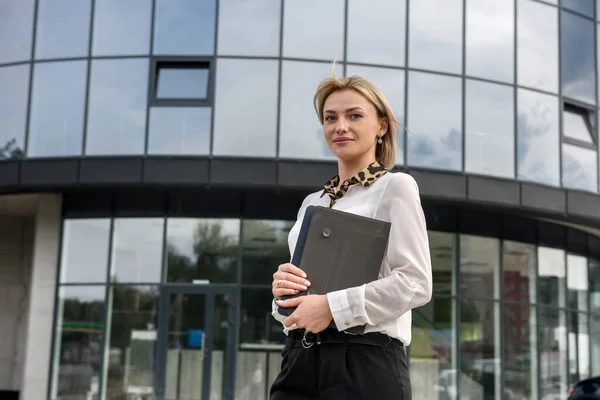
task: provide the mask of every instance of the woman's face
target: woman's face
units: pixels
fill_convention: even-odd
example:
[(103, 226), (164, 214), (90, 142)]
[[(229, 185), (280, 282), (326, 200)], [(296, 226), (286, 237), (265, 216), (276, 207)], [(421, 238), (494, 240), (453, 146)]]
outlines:
[(383, 136), (387, 129), (387, 123), (385, 118), (379, 118), (375, 107), (368, 100), (355, 90), (346, 89), (333, 92), (325, 102), (323, 111), (324, 119), (323, 125), (325, 138), (329, 147), (339, 160), (352, 163), (367, 163), (374, 160), (378, 137)]

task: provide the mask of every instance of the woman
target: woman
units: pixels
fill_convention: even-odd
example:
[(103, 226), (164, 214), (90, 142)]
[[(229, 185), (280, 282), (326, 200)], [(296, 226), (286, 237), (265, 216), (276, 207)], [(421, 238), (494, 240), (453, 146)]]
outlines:
[[(314, 97), (314, 105), (328, 145), (338, 160), (338, 174), (327, 182), (322, 189), (306, 197), (299, 211), (296, 223), (289, 233), (290, 255), (294, 252), (295, 245), (306, 207), (312, 205), (331, 207), (343, 211), (391, 222), (390, 238), (378, 280), (364, 285), (321, 295), (300, 296), (282, 301), (280, 297), (306, 290), (311, 278), (293, 264), (282, 264), (273, 275), (273, 316), (282, 323), (287, 337), (280, 372), (271, 389), (271, 400), (320, 399), (395, 399), (410, 400), (412, 395), (405, 348), (411, 342), (411, 309), (424, 305), (431, 300), (432, 276), (427, 231), (416, 182), (409, 174), (388, 172), (387, 166), (393, 166), (395, 161), (397, 122), (387, 101), (379, 89), (363, 78), (354, 76), (341, 79), (334, 77), (321, 82)], [(298, 307), (288, 318), (279, 314), (278, 307)], [(360, 336), (347, 331), (354, 326), (365, 326), (365, 333)], [(337, 329), (327, 328), (333, 319)]]

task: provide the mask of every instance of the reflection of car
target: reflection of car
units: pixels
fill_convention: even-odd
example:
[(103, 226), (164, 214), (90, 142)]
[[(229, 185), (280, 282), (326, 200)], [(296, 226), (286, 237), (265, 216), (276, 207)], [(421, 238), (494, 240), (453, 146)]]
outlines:
[(578, 382), (569, 388), (569, 395), (568, 400), (600, 400), (600, 376), (594, 378), (586, 379)]

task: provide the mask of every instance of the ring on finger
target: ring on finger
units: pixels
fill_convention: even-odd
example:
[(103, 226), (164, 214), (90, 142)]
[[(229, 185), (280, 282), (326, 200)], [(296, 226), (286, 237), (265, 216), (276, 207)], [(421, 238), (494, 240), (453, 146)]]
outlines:
[(277, 287), (281, 287), (282, 281), (283, 280), (278, 280), (277, 285)]

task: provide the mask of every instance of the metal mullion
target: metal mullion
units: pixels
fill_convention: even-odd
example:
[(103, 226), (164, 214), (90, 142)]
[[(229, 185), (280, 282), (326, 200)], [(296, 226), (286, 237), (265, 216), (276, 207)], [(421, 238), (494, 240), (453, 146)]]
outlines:
[(37, 22), (39, 6), (39, 0), (34, 2), (34, 7), (32, 19), (32, 36), (30, 54), (29, 74), (28, 89), (28, 99), (26, 112), (25, 127), (23, 134), (23, 144), (22, 142), (24, 156), (28, 157), (29, 133), (31, 108), (32, 100), (32, 91), (34, 74), (35, 64), (34, 60), (35, 58), (36, 38), (37, 32)]
[[(461, 163), (462, 161), (461, 171), (466, 173), (466, 142), (467, 138), (466, 129), (466, 61), (466, 21), (467, 17), (466, 2), (469, 0), (463, 0), (462, 21), (462, 50), (461, 81), (461, 99), (462, 103), (461, 114), (461, 126), (462, 136), (461, 147), (462, 145), (461, 154)], [(469, 181), (467, 180), (467, 186)]]
[[(50, 355), (48, 370), (49, 373), (47, 381), (46, 396), (48, 399), (52, 399), (52, 395), (54, 380), (53, 378), (54, 374), (54, 359), (57, 355), (57, 349), (55, 345), (57, 338), (57, 329), (58, 323), (57, 319), (59, 307), (60, 291), (61, 287), (60, 280), (62, 268), (62, 261), (63, 255), (62, 250), (64, 243), (64, 231), (65, 219), (61, 216), (61, 220), (59, 230), (59, 251), (57, 259), (55, 282), (54, 301), (52, 315), (52, 322)], [(35, 229), (37, 230), (37, 225)]]
[(562, 92), (562, 48), (561, 50), (562, 40), (561, 13), (562, 11), (559, 6), (557, 9), (557, 28), (558, 46), (557, 50), (558, 54), (558, 88), (559, 110), (558, 120), (559, 130), (559, 183), (560, 187), (564, 187), (563, 178), (563, 140), (564, 136), (563, 121), (563, 114), (564, 102)]
[(344, 21), (343, 44), (343, 76), (347, 76), (348, 53), (348, 37), (349, 15), (349, 4), (350, 0), (344, 0)]
[(460, 278), (461, 270), (460, 266), (461, 256), (461, 240), (460, 227), (460, 216), (457, 215), (458, 232), (454, 234), (454, 238), (456, 247), (454, 268), (453, 275), (455, 275), (454, 290), (455, 297), (454, 312), (455, 316), (454, 320), (455, 326), (454, 325), (455, 336), (452, 351), (453, 355), (454, 369), (459, 372), (456, 374), (454, 383), (457, 389), (457, 396), (454, 400), (459, 400), (461, 391), (461, 381), (460, 376), (462, 376), (460, 343), (461, 339), (461, 308), (460, 306), (462, 298), (460, 294)]
[(95, 16), (95, 4), (96, 0), (90, 0), (90, 20), (88, 44), (87, 65), (86, 79), (85, 96), (83, 115), (82, 138), (82, 147), (80, 155), (84, 157), (86, 153), (87, 137), (87, 130), (89, 109), (91, 81), (92, 55), (92, 50), (94, 34)]
[[(284, 15), (285, 3), (283, 0), (279, 0), (280, 5), (279, 26), (279, 44), (277, 62), (278, 60), (278, 72), (277, 95), (277, 104), (276, 127), (276, 143), (275, 160), (279, 160), (281, 141), (281, 111), (282, 107), (281, 102), (282, 85), (283, 63), (282, 59), (283, 49), (283, 37)], [(279, 183), (279, 169), (278, 166), (275, 170), (275, 181)]]
[[(211, 160), (214, 152), (214, 138), (215, 132), (214, 128), (215, 116), (215, 108), (216, 104), (215, 100), (216, 96), (216, 83), (217, 69), (219, 61), (218, 50), (218, 40), (219, 32), (218, 34), (220, 11), (220, 0), (215, 0), (215, 25), (213, 51), (213, 60), (210, 65), (209, 80), (208, 84), (210, 89), (208, 96), (213, 96), (209, 100), (212, 105), (211, 108), (211, 120), (209, 144), (208, 158)], [(208, 166), (208, 176), (210, 177), (212, 173), (213, 163), (209, 161)]]
[(152, 0), (152, 3), (149, 39), (149, 50), (148, 75), (147, 96), (144, 139), (144, 155), (148, 155), (150, 114), (152, 101), (154, 95), (153, 91), (154, 87), (151, 83), (154, 79), (154, 74), (158, 72), (154, 69), (155, 63), (152, 57), (153, 52), (155, 21), (156, 5), (156, 0)]
[[(409, 88), (409, 55), (410, 15), (410, 0), (405, 0), (406, 4), (405, 15), (405, 38), (404, 71), (404, 97), (403, 118), (402, 123), (404, 127), (408, 127), (408, 102), (409, 98), (408, 94)], [(403, 129), (403, 160), (402, 164), (408, 170), (408, 129)]]
[(109, 307), (108, 300), (111, 295), (111, 290), (110, 279), (112, 267), (112, 250), (114, 242), (114, 227), (115, 223), (113, 217), (110, 218), (109, 235), (109, 241), (107, 249), (108, 253), (107, 262), (107, 267), (105, 285), (104, 308), (102, 334), (101, 342), (102, 356), (100, 360), (99, 373), (99, 386), (98, 399), (105, 399), (105, 384), (108, 373), (105, 374), (105, 368), (108, 364), (106, 349), (110, 344), (110, 331), (108, 326), (109, 318), (109, 313), (112, 313), (112, 307)]
[(518, 180), (519, 176), (519, 172), (518, 151), (519, 153), (518, 144), (519, 131), (518, 126), (518, 33), (519, 35), (518, 26), (519, 21), (518, 4), (518, 0), (514, 0), (513, 3), (514, 10), (513, 45), (513, 78), (514, 82), (513, 95), (513, 123), (514, 167), (514, 172), (513, 179)]

